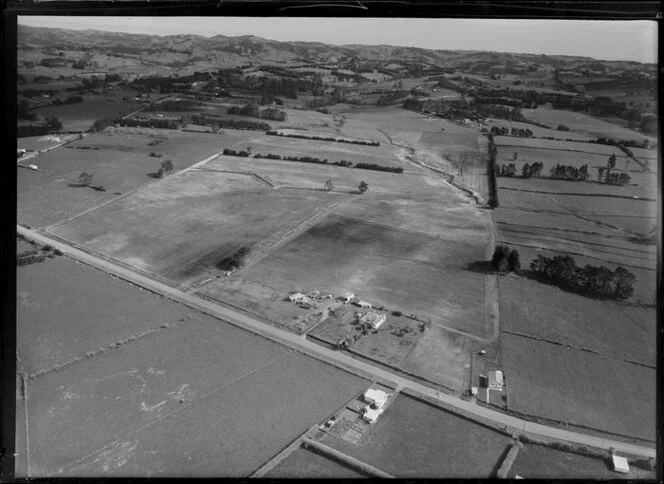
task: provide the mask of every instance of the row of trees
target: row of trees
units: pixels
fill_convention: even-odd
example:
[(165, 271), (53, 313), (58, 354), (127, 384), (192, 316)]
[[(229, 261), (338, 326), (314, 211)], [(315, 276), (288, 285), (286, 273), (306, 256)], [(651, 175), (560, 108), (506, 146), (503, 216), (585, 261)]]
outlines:
[[(330, 191), (334, 189), (335, 187), (332, 181), (333, 180), (327, 180), (324, 184), (323, 189), (326, 191)], [(365, 181), (361, 181), (358, 187), (358, 191), (361, 193), (365, 193), (368, 189), (368, 185)]]
[(39, 136), (62, 130), (63, 126), (56, 116), (46, 116), (44, 124), (17, 126), (17, 137), (20, 138), (22, 137)]
[[(612, 154), (608, 159), (606, 167), (600, 167), (598, 170), (598, 181), (601, 182), (614, 185), (624, 185), (630, 183), (631, 177), (626, 172), (618, 173), (611, 172), (615, 167), (617, 159), (616, 155)], [(626, 162), (625, 170), (627, 169), (629, 162), (629, 157)]]
[(245, 265), (248, 258), (251, 253), (251, 247), (243, 246), (235, 252), (232, 256), (224, 258), (218, 265), (219, 269), (233, 271), (241, 268)]
[[(526, 178), (540, 178), (543, 167), (543, 162), (535, 162), (532, 164), (525, 163), (522, 168), (521, 177)], [(513, 162), (508, 164), (502, 164), (497, 166), (497, 176), (502, 177), (515, 177), (519, 176), (516, 166)]]
[[(285, 156), (270, 154), (264, 155), (257, 153), (254, 158), (259, 158), (292, 161), (317, 164), (327, 164), (344, 167), (386, 172), (403, 174), (403, 168), (401, 167), (383, 166), (375, 164), (362, 162), (358, 163), (353, 163), (352, 161), (342, 160), (329, 162), (328, 159), (321, 159), (316, 157), (306, 156)], [(228, 150), (224, 150), (225, 155)], [(245, 156), (241, 154), (237, 156)]]
[(281, 132), (274, 130), (270, 130), (265, 133), (268, 135), (288, 137), (295, 138), (315, 140), (319, 140), (354, 144), (372, 146), (380, 146), (380, 143), (376, 141), (352, 140), (342, 138), (330, 137), (326, 137), (322, 136), (291, 133), (285, 134)]
[(584, 267), (577, 267), (574, 258), (570, 256), (555, 256), (551, 258), (539, 254), (530, 264), (530, 269), (537, 277), (552, 283), (562, 288), (591, 297), (622, 300), (631, 297), (634, 291), (635, 275), (622, 267), (618, 267), (613, 271), (604, 266), (585, 265)]
[(534, 136), (534, 133), (530, 129), (526, 129), (513, 127), (512, 126), (510, 130), (506, 127), (501, 127), (493, 126), (489, 132), (495, 136), (503, 136), (526, 137), (530, 138)]
[(265, 122), (261, 122), (245, 120), (221, 119), (200, 114), (193, 114), (191, 117), (192, 122), (199, 125), (209, 126), (218, 129), (222, 128), (244, 130), (251, 130), (266, 131), (271, 130), (271, 126)]

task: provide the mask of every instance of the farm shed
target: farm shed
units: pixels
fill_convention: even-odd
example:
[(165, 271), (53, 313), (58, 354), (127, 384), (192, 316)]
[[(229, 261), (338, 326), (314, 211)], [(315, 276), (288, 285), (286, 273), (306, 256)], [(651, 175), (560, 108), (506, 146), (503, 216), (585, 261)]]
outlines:
[(372, 304), (365, 301), (360, 300), (355, 302), (356, 305), (363, 308), (368, 308), (368, 309), (372, 308)]
[(353, 300), (355, 296), (354, 293), (348, 292), (344, 294), (341, 297), (342, 300), (347, 303), (352, 301)]
[(494, 371), (489, 371), (488, 388), (502, 391), (503, 387), (503, 375), (502, 371), (498, 370)]
[(364, 420), (371, 424), (373, 424), (382, 413), (385, 410), (381, 407), (375, 409), (370, 406), (365, 406), (363, 416)]
[(630, 471), (628, 462), (626, 458), (622, 456), (618, 456), (612, 453), (612, 462), (614, 467), (614, 471), (621, 473), (629, 473)]
[(364, 400), (368, 403), (377, 405), (380, 409), (387, 401), (390, 395), (380, 390), (373, 389), (369, 388), (371, 389), (366, 390), (363, 396)]

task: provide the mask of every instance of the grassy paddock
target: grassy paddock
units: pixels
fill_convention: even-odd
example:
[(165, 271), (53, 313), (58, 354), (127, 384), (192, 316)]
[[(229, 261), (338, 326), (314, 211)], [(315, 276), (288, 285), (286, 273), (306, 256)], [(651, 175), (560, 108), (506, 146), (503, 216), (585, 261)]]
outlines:
[(432, 477), (440, 478), (467, 477), (485, 478), (490, 477), (502, 454), (510, 442), (509, 438), (496, 432), (407, 396), (399, 395), (363, 438), (358, 448), (332, 436), (323, 437), (323, 443), (399, 478)]
[(502, 333), (504, 370), (508, 382), (507, 393), (508, 408), (515, 411), (604, 431), (651, 440), (655, 440), (655, 369), (615, 360), (576, 349), (537, 341), (519, 336)]

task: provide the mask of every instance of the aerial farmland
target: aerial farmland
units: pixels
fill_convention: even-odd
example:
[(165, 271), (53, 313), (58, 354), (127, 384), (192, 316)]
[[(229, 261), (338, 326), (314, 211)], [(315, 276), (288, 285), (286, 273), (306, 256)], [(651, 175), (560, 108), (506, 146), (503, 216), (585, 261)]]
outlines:
[(655, 452), (659, 212), (656, 68), (652, 63), (613, 61), (573, 55), (518, 54), (373, 45), (267, 40), (257, 35), (139, 34), (106, 30), (71, 30), (33, 25), (27, 17), (18, 23), (16, 306), (16, 434), (11, 445), (15, 478), (85, 477), (450, 478), (653, 478), (656, 474)]

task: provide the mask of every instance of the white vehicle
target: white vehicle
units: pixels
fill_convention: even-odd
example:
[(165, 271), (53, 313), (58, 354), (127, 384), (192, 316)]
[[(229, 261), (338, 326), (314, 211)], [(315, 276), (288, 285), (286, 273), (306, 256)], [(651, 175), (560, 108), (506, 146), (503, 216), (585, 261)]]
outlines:
[(34, 170), (38, 170), (38, 166), (36, 165), (29, 165), (29, 168)]

